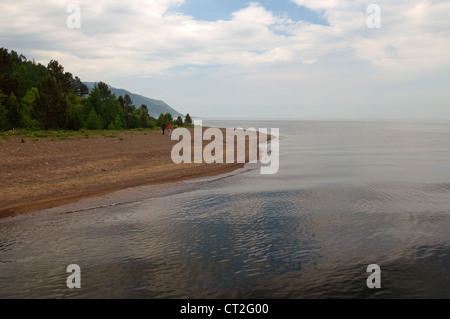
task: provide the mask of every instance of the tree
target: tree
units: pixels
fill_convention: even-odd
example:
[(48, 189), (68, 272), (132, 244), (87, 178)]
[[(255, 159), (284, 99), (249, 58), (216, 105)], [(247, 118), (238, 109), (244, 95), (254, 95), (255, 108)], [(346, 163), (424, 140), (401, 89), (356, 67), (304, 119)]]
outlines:
[(64, 73), (64, 68), (63, 66), (59, 64), (59, 62), (55, 60), (51, 60), (48, 65), (47, 68), (48, 72), (55, 77), (56, 80), (61, 86), (62, 91), (66, 94), (70, 93), (70, 92), (74, 91), (73, 84), (74, 82), (72, 74), (68, 72)]
[(32, 87), (32, 88), (28, 90), (26, 94), (22, 99), (21, 104), (24, 116), (31, 116), (36, 104), (36, 100), (37, 100), (39, 96), (39, 92), (37, 88), (36, 87)]
[(156, 119), (151, 116), (149, 116), (148, 124), (148, 128), (153, 128), (157, 127), (156, 123)]
[(124, 99), (123, 97), (124, 104), (124, 108), (127, 114), (131, 114), (135, 109), (135, 107), (131, 98), (128, 94), (125, 94)]
[(80, 130), (83, 126), (83, 122), (80, 114), (80, 110), (78, 106), (76, 105), (70, 105), (68, 122), (67, 125), (67, 129), (75, 131)]
[(23, 115), (22, 114), (20, 105), (17, 100), (16, 97), (12, 91), (6, 103), (7, 115), (7, 116), (9, 123), (9, 125), (13, 128), (20, 128), (22, 123), (22, 119)]
[(119, 96), (118, 101), (123, 109), (124, 109), (125, 105), (125, 102), (123, 96)]
[(83, 126), (83, 119), (82, 114), (84, 110), (84, 108), (83, 103), (85, 99), (81, 97), (79, 97), (75, 92), (67, 95), (67, 97), (69, 105), (69, 113), (68, 118), (67, 129), (76, 131), (77, 130), (81, 129)]
[[(134, 105), (129, 93), (117, 98), (105, 82), (98, 82), (92, 91), (77, 77), (65, 71), (63, 66), (56, 60), (52, 60), (46, 65), (38, 64), (33, 60), (28, 61), (26, 57), (14, 51), (9, 51), (4, 48), (0, 48), (0, 130), (6, 130), (15, 127), (22, 127), (29, 130), (46, 129), (66, 129), (77, 130), (87, 125), (93, 129), (112, 128), (116, 129), (131, 128), (152, 128), (157, 125), (174, 123), (174, 119), (171, 113), (161, 114), (158, 120), (149, 115), (149, 111), (147, 105), (142, 105), (138, 108)], [(180, 126), (184, 123), (182, 118), (178, 117), (175, 122)], [(193, 123), (187, 114), (187, 123)]]
[[(136, 108), (135, 107), (131, 98), (128, 94), (125, 94), (125, 95), (122, 100), (123, 102), (123, 106), (125, 121), (126, 128), (131, 128), (134, 126), (135, 126), (134, 120), (132, 117), (132, 115)], [(129, 123), (132, 122), (133, 120), (133, 123)]]
[(3, 104), (3, 99), (7, 96), (0, 91), (0, 131), (5, 131), (9, 129), (9, 123), (7, 115), (7, 111), (4, 105)]
[(9, 122), (7, 116), (7, 111), (3, 104), (0, 104), (0, 131), (5, 131), (9, 129)]
[(103, 82), (99, 82), (97, 85), (97, 87), (99, 91), (102, 103), (106, 103), (109, 98), (111, 94), (111, 90), (109, 89), (108, 85)]
[(99, 118), (97, 114), (94, 109), (91, 109), (91, 110), (86, 120), (85, 125), (86, 128), (92, 130), (98, 130), (102, 129), (101, 123)]
[(22, 127), (27, 130), (30, 131), (37, 131), (41, 129), (41, 124), (38, 120), (34, 119), (33, 119), (28, 115), (24, 115), (23, 119), (22, 120)]
[(159, 128), (162, 124), (166, 124), (167, 126), (167, 119), (166, 119), (164, 114), (162, 113), (161, 113), (158, 118), (156, 123)]
[(171, 113), (167, 112), (166, 114), (165, 112), (165, 115), (167, 122), (166, 124), (168, 124), (172, 122), (173, 122), (173, 117)]
[(141, 123), (140, 114), (139, 110), (135, 110), (133, 113), (128, 115), (128, 119), (127, 128), (130, 129), (135, 129), (141, 127)]
[(142, 104), (140, 108), (141, 109), (147, 114), (149, 114), (148, 107), (147, 105), (143, 104)]
[(192, 120), (189, 114), (187, 114), (185, 118), (185, 124), (190, 125), (192, 125)]
[(76, 76), (72, 83), (73, 89), (74, 87), (74, 92), (77, 96), (82, 97), (83, 97), (89, 94), (89, 90), (87, 86), (83, 83), (81, 82), (80, 78)]
[(103, 111), (101, 115), (104, 121), (104, 123), (109, 123), (114, 122), (118, 115), (122, 123), (124, 120), (124, 112), (118, 100), (113, 93), (108, 98), (106, 102), (104, 104)]
[(148, 113), (148, 109), (147, 105), (142, 104), (139, 110), (140, 112), (140, 117), (141, 125), (139, 125), (143, 128), (148, 128), (149, 126), (150, 117)]
[(59, 62), (55, 60), (52, 60), (48, 63), (47, 70), (50, 72), (55, 76), (56, 75), (63, 75), (64, 73), (64, 68), (63, 66), (59, 64)]
[(123, 128), (123, 121), (122, 123), (121, 119), (119, 115), (117, 115), (114, 121), (114, 128), (117, 130), (122, 130)]
[(101, 114), (103, 110), (103, 104), (101, 98), (100, 92), (97, 85), (95, 85), (93, 89), (91, 91), (88, 97), (85, 101), (84, 109), (82, 115), (84, 119), (88, 119), (87, 118), (92, 109), (97, 113), (95, 114)]
[(30, 89), (37, 86), (38, 83), (47, 76), (48, 71), (42, 64), (36, 65), (31, 62), (26, 62), (20, 61), (22, 62), (14, 64), (13, 72), (14, 76), (18, 78), (20, 83), (18, 90), (18, 96), (16, 93), (16, 97), (21, 101), (21, 98), (25, 96)]
[(13, 74), (14, 67), (16, 59), (13, 50), (10, 54), (6, 48), (0, 48), (0, 88), (4, 91), (2, 92), (8, 96), (13, 92), (16, 97), (20, 95), (18, 89), (19, 89), (20, 81), (18, 77)]
[(36, 106), (32, 114), (34, 118), (40, 121), (45, 129), (63, 129), (67, 127), (69, 116), (70, 108), (68, 99), (61, 86), (56, 80), (56, 79), (52, 74), (48, 74), (46, 78), (39, 84), (39, 97), (36, 101)]
[(183, 120), (181, 116), (178, 116), (176, 121), (176, 125), (178, 126), (182, 126), (183, 124)]

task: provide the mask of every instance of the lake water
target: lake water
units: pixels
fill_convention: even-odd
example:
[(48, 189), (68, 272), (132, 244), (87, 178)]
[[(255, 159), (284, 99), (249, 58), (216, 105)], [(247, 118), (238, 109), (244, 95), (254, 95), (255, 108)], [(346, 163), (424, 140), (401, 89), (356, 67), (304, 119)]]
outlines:
[[(0, 298), (450, 298), (450, 124), (440, 123), (350, 122), (328, 121), (224, 121), (204, 121), (204, 125), (231, 127), (280, 128), (280, 169), (276, 175), (261, 175), (259, 165), (253, 164), (229, 174), (167, 185), (141, 187), (45, 211), (0, 220)], [(66, 267), (75, 263), (81, 267), (81, 289), (68, 289)], [(368, 289), (367, 284), (367, 265), (378, 264), (381, 270), (381, 289)]]

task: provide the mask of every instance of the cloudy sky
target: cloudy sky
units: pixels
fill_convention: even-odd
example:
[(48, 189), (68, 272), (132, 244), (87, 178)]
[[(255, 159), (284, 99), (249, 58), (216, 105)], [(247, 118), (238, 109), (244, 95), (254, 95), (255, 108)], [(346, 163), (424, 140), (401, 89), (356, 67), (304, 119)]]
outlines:
[[(79, 0), (2, 0), (0, 14), (0, 46), (15, 50), (46, 65), (51, 59), (56, 59), (70, 72), (86, 81), (103, 81), (113, 86), (164, 101), (181, 112), (202, 117), (384, 119), (450, 119), (450, 0), (271, 0), (251, 1), (229, 0), (136, 0), (131, 2), (104, 0), (91, 1)], [(376, 11), (367, 10), (370, 4), (376, 4), (380, 10), (380, 20), (375, 20)], [(73, 15), (76, 11), (67, 10), (72, 3), (80, 7), (80, 20)], [(80, 21), (79, 27), (73, 28), (75, 21)], [(377, 21), (381, 23), (379, 28), (373, 28)]]

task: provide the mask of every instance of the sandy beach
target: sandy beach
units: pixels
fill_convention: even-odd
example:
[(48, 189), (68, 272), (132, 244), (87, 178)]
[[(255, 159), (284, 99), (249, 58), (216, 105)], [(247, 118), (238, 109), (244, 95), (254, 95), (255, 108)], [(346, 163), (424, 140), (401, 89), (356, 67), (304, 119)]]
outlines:
[(49, 138), (33, 139), (14, 137), (0, 138), (0, 179), (1, 183), (0, 204), (0, 218), (51, 208), (79, 201), (84, 198), (100, 196), (127, 188), (145, 185), (168, 183), (195, 178), (222, 174), (241, 168), (244, 164), (233, 163), (219, 164), (174, 164), (171, 158), (171, 149), (178, 141), (171, 141), (167, 134), (162, 136), (161, 131), (138, 131), (136, 132), (121, 132), (109, 137), (100, 134), (86, 138), (72, 138), (61, 140), (53, 140)]

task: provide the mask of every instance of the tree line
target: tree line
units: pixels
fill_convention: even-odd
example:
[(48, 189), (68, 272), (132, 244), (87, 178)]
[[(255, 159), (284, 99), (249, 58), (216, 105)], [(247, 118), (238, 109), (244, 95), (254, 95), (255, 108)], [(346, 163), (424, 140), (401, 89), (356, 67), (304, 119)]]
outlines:
[(46, 67), (30, 60), (14, 51), (9, 52), (6, 48), (0, 48), (0, 131), (15, 129), (38, 130), (72, 130), (89, 129), (96, 130), (105, 129), (114, 130), (144, 128), (156, 128), (169, 123), (179, 126), (192, 124), (192, 120), (188, 113), (184, 119), (179, 115), (175, 120), (170, 113), (162, 114), (156, 119), (150, 116), (146, 105), (135, 106), (129, 95), (116, 97), (105, 83), (101, 82), (95, 84), (94, 88), (89, 91), (88, 87), (76, 76), (64, 71), (64, 67), (55, 60), (51, 60)]

